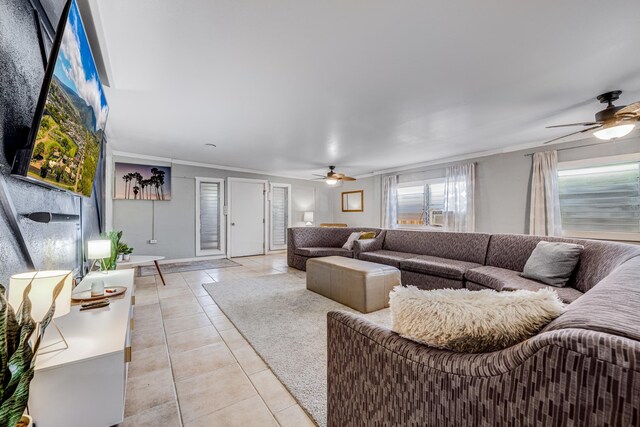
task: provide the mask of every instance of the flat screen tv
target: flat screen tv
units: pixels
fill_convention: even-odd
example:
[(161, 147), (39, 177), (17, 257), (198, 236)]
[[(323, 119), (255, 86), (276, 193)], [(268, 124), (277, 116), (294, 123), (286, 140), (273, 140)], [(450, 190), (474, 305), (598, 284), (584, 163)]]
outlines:
[(19, 177), (46, 186), (71, 192), (87, 197), (91, 196), (95, 174), (98, 166), (108, 112), (108, 106), (76, 1), (70, 0), (64, 8), (46, 69), (44, 81), (36, 108), (33, 124), (30, 129), (26, 148), (18, 150), (11, 172)]

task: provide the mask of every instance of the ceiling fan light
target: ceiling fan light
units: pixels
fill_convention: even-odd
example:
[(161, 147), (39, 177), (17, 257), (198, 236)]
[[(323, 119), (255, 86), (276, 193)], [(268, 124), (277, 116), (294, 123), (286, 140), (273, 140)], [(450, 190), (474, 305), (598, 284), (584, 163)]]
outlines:
[(338, 180), (337, 180), (333, 178), (328, 178), (325, 180), (326, 184), (333, 186), (332, 185), (337, 185)]
[(635, 122), (617, 122), (609, 125), (605, 125), (600, 129), (595, 131), (593, 134), (596, 138), (603, 140), (609, 140), (623, 137), (629, 134), (635, 127)]

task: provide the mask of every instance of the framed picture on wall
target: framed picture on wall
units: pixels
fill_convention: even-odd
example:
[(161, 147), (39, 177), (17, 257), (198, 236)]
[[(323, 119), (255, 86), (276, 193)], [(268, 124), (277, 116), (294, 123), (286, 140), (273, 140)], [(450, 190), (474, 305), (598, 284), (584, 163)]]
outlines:
[(342, 212), (363, 212), (363, 190), (356, 190), (358, 191), (342, 192)]
[(167, 201), (171, 200), (171, 166), (146, 165), (131, 163), (116, 162), (114, 170), (114, 199), (123, 200), (150, 200)]

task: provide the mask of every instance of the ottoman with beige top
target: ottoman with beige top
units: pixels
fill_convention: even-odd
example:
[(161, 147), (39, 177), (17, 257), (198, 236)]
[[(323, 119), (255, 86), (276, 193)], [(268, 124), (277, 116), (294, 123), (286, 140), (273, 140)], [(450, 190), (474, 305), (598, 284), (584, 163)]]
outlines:
[(367, 313), (379, 310), (389, 306), (389, 294), (394, 287), (401, 284), (400, 270), (391, 266), (339, 256), (330, 256), (310, 259), (306, 263), (307, 274), (306, 285), (308, 289), (361, 312)]

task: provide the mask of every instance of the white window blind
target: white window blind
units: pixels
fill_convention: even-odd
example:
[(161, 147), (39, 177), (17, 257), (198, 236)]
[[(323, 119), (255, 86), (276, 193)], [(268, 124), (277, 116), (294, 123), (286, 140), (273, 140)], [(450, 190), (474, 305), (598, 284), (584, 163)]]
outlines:
[(200, 210), (200, 250), (204, 251), (211, 250), (217, 250), (221, 248), (220, 230), (221, 224), (221, 208), (220, 191), (221, 183), (217, 182), (200, 182), (199, 192)]
[(290, 218), (290, 185), (286, 184), (271, 184), (271, 202), (270, 223), (271, 229), (270, 250), (286, 249), (287, 230), (289, 226)]
[(444, 209), (444, 181), (420, 181), (400, 185), (397, 190), (397, 223), (400, 225), (423, 226), (429, 225), (429, 212), (433, 210), (440, 210)]
[(562, 228), (563, 232), (601, 232), (624, 233), (640, 233), (640, 163), (636, 162), (561, 170), (558, 172)]

